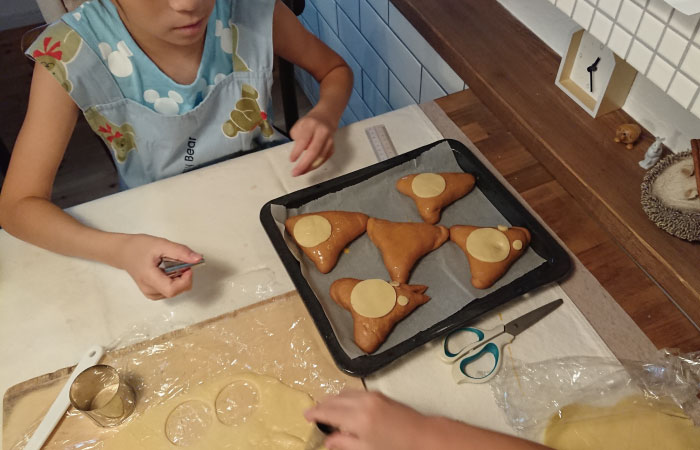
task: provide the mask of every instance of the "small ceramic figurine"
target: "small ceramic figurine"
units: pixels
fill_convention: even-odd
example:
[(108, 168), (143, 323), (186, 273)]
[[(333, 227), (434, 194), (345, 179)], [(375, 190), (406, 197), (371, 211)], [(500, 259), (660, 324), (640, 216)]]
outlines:
[(639, 162), (639, 165), (646, 170), (650, 169), (653, 166), (657, 163), (660, 158), (663, 151), (663, 147), (662, 144), (665, 139), (666, 138), (656, 137), (656, 139), (649, 147), (646, 152), (643, 160)]
[(614, 141), (618, 143), (622, 143), (626, 144), (626, 149), (632, 149), (635, 142), (641, 134), (641, 127), (636, 124), (623, 124), (618, 126), (616, 130), (616, 135)]

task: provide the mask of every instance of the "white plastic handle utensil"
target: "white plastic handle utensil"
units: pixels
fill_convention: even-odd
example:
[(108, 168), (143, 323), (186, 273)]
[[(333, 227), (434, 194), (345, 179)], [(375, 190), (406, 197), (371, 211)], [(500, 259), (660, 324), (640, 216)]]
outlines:
[(89, 348), (83, 356), (71, 374), (67, 382), (61, 391), (25, 447), (25, 450), (40, 450), (46, 440), (51, 434), (57, 424), (63, 416), (70, 405), (69, 394), (70, 387), (75, 379), (81, 372), (97, 363), (102, 357), (105, 351), (100, 345), (96, 345)]

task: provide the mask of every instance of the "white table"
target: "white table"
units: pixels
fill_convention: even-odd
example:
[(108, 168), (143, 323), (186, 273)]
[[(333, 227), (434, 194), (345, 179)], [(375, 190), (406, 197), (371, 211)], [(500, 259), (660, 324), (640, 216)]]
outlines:
[[(370, 125), (385, 124), (398, 152), (405, 152), (443, 137), (417, 105), (349, 125), (336, 134), (336, 155), (320, 169), (299, 178), (291, 178), (290, 143), (90, 202), (67, 210), (81, 221), (104, 230), (152, 234), (183, 243), (206, 256), (206, 266), (195, 270), (194, 290), (173, 299), (154, 302), (145, 299), (127, 273), (101, 264), (55, 255), (0, 232), (0, 361), (4, 362), (0, 374), (0, 392), (24, 380), (71, 365), (90, 344), (133, 344), (134, 334), (154, 336), (293, 290), (293, 285), (258, 220), (260, 209), (268, 200), (377, 162), (363, 130)], [(368, 379), (367, 385), (429, 413), (440, 413), (484, 426), (510, 432), (486, 385), (454, 385), (449, 375), (449, 367), (439, 362), (430, 344)], [(545, 319), (549, 324), (535, 327), (512, 343), (511, 354), (518, 359), (535, 360), (575, 354), (611, 356), (610, 351), (562, 290), (552, 284), (483, 318), (486, 327), (507, 320), (554, 298), (564, 297), (566, 304)]]

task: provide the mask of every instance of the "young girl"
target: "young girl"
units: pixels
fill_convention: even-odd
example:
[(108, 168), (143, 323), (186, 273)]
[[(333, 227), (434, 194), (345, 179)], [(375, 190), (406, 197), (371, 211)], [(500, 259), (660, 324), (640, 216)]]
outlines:
[(333, 135), (350, 95), (353, 72), (338, 55), (308, 32), (286, 6), (278, 0), (91, 0), (48, 27), (26, 53), (36, 61), (26, 117), (14, 147), (11, 162), (0, 197), (0, 225), (16, 237), (58, 253), (95, 260), (126, 270), (148, 299), (171, 297), (192, 288), (192, 271), (187, 271), (180, 278), (170, 279), (157, 268), (162, 256), (196, 263), (202, 256), (185, 246), (158, 237), (103, 232), (81, 224), (50, 202), (52, 185), (76, 121), (79, 110), (112, 153), (122, 185), (129, 188), (177, 174), (230, 157), (237, 152), (268, 146), (278, 138), (268, 119), (272, 78), (273, 55), (281, 56), (311, 73), (320, 83), (320, 99), (316, 106), (291, 129), (290, 136), (295, 142), (290, 155), (291, 161), (298, 161), (291, 175), (298, 176), (323, 164), (333, 154)]

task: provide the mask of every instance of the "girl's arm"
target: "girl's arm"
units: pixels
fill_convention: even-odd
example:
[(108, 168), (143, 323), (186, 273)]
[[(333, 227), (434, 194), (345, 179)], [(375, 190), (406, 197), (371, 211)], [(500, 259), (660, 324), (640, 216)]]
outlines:
[(380, 450), (390, 448), (409, 450), (437, 449), (446, 450), (545, 450), (549, 448), (529, 441), (472, 426), (445, 418), (425, 416), (410, 408), (394, 401), (378, 393), (350, 390), (335, 396), (327, 398), (305, 413), (306, 420), (328, 424), (340, 429), (325, 440), (326, 447), (341, 450)]
[(273, 27), (273, 42), (275, 54), (308, 71), (320, 84), (320, 97), (318, 102), (308, 114), (300, 119), (290, 130), (290, 135), (295, 142), (290, 158), (293, 162), (301, 158), (291, 174), (296, 176), (318, 167), (333, 154), (333, 136), (351, 94), (353, 79), (352, 71), (342, 58), (303, 27), (295, 15), (281, 1), (277, 0), (274, 12)]
[(191, 271), (174, 280), (166, 276), (156, 267), (162, 255), (194, 263), (202, 257), (184, 246), (162, 239), (144, 235), (132, 235), (104, 232), (83, 225), (55, 205), (50, 202), (54, 179), (77, 119), (78, 109), (67, 93), (43, 66), (36, 63), (33, 76), (27, 113), (13, 150), (9, 169), (0, 194), (0, 225), (9, 233), (23, 240), (57, 253), (94, 260), (126, 270), (132, 277), (147, 297), (154, 299), (173, 296), (191, 287)]

